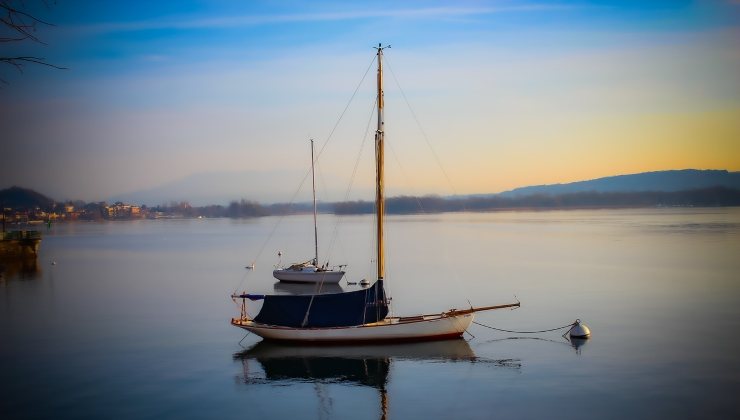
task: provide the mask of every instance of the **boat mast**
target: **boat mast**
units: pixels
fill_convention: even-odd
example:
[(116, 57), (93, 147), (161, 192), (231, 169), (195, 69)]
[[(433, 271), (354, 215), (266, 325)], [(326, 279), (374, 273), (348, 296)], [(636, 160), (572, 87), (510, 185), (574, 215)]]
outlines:
[(376, 153), (376, 207), (377, 229), (377, 270), (378, 280), (383, 280), (385, 268), (384, 261), (383, 223), (385, 210), (384, 193), (384, 114), (383, 75), (382, 64), (383, 50), (391, 46), (384, 47), (379, 43), (376, 48), (378, 65), (377, 84), (378, 121), (375, 139)]
[(313, 262), (314, 266), (318, 266), (318, 249), (317, 226), (317, 211), (316, 196), (315, 183), (314, 160), (314, 141), (315, 140), (311, 139), (311, 157), (312, 165), (311, 163), (312, 175), (312, 181), (313, 203), (313, 210), (314, 228), (315, 250), (315, 257)]

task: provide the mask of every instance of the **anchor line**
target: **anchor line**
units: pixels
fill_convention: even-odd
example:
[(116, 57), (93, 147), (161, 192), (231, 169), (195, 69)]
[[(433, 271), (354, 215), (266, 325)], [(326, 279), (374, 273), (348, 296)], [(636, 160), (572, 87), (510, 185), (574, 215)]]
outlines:
[(248, 331), (245, 335), (238, 343), (243, 349), (245, 347), (241, 344), (244, 339), (251, 334), (251, 331)]

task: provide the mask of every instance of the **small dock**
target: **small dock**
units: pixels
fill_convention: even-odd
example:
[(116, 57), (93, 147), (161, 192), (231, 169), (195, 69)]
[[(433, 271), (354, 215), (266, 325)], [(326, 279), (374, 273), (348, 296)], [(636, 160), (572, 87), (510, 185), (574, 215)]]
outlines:
[(0, 239), (0, 255), (4, 257), (33, 258), (37, 257), (41, 239), (41, 232), (33, 230), (17, 230), (15, 231), (2, 232), (2, 239)]

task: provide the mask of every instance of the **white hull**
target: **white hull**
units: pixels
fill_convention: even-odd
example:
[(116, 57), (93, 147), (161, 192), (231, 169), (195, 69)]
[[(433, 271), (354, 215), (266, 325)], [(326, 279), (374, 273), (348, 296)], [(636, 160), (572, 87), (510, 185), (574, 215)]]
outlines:
[(273, 276), (280, 281), (316, 284), (318, 283), (333, 284), (339, 283), (345, 273), (344, 271), (328, 271), (302, 270), (279, 269), (281, 270), (273, 270)]
[(256, 323), (249, 319), (232, 319), (232, 324), (249, 331), (265, 339), (283, 341), (313, 343), (317, 344), (326, 343), (409, 342), (449, 339), (461, 336), (471, 324), (474, 318), (474, 313), (468, 313), (452, 314), (441, 314), (402, 318), (388, 318), (377, 323), (348, 327), (318, 328), (299, 328), (275, 326)]

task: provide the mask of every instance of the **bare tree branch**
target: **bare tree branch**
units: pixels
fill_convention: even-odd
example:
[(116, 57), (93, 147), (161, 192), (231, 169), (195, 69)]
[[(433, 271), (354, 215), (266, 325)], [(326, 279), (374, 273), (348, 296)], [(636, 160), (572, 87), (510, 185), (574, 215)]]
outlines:
[(21, 37), (23, 38), (0, 38), (0, 42), (17, 42), (26, 39), (26, 37)]
[(22, 67), (24, 62), (26, 62), (38, 64), (51, 67), (62, 70), (65, 70), (69, 68), (59, 66), (45, 62), (44, 58), (28, 56), (20, 56), (18, 57), (0, 57), (0, 61), (5, 63), (14, 65), (18, 70), (22, 72)]
[(36, 42), (44, 43), (29, 31), (36, 31), (36, 23), (47, 23), (27, 13), (10, 6), (8, 0), (0, 2), (0, 10), (5, 10), (4, 17), (0, 17), (0, 23), (4, 24), (7, 28), (20, 34), (22, 39), (31, 39)]
[[(21, 10), (15, 9), (9, 5), (10, 1), (7, 0), (0, 2), (0, 9), (3, 9), (7, 11), (9, 15), (16, 15), (26, 17), (36, 22), (41, 23), (48, 26), (54, 26), (53, 24), (42, 20)], [(49, 5), (45, 2), (44, 2), (47, 6)]]
[[(5, 0), (0, 0), (0, 30), (11, 33), (0, 36), (0, 43), (22, 42), (28, 40), (39, 44), (48, 45), (36, 36), (37, 26), (39, 24), (47, 26), (55, 26), (14, 5), (17, 4), (25, 7), (25, 1)], [(0, 62), (14, 67), (22, 74), (24, 65), (29, 64), (37, 64), (58, 69), (66, 69), (66, 68), (46, 62), (44, 58), (32, 56), (6, 56), (0, 55)], [(0, 84), (7, 84), (6, 80), (0, 78)], [(48, 5), (45, 0), (43, 3), (48, 7)]]

